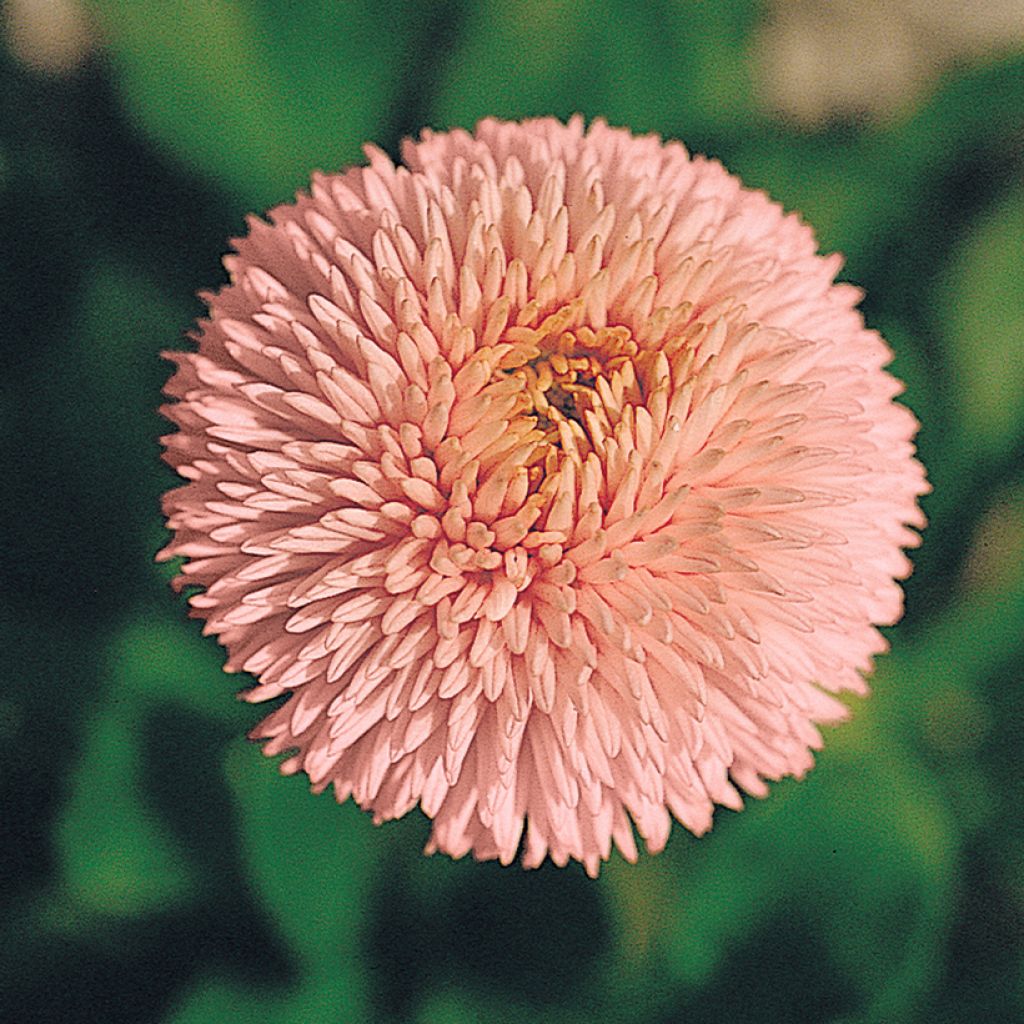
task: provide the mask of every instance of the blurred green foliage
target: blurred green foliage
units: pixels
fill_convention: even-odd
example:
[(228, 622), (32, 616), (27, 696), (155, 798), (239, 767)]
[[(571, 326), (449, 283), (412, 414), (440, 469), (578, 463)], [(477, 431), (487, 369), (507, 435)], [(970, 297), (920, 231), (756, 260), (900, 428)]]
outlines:
[[(2, 636), (8, 669), (0, 701), (5, 916), (0, 988), (3, 1019), (22, 1021), (311, 1022), (793, 1022), (1012, 1021), (1024, 1018), (1024, 834), (1019, 763), (1024, 715), (1024, 270), (1024, 58), (1010, 56), (958, 70), (888, 121), (836, 120), (808, 129), (772, 115), (757, 94), (758, 33), (765, 13), (754, 3), (488, 2), (197, 0), (93, 0), (96, 52), (74, 74), (46, 76), (0, 53), (0, 222), (4, 236), (3, 551)], [(232, 698), (219, 649), (188, 622), (151, 558), (162, 542), (157, 498), (173, 481), (158, 461), (160, 360), (200, 310), (194, 291), (224, 280), (216, 261), (247, 211), (288, 200), (312, 170), (352, 163), (367, 139), (395, 153), (402, 133), (474, 123), (477, 117), (576, 112), (683, 139), (807, 216), (827, 248), (846, 252), (850, 276), (867, 288), (866, 315), (892, 342), (936, 492), (924, 502), (932, 521), (908, 588), (908, 614), (851, 723), (831, 732), (818, 769), (737, 815), (720, 811), (713, 835), (697, 841), (677, 827), (666, 853), (631, 866), (615, 858), (593, 883), (576, 868), (533, 871), (419, 856), (427, 825), (417, 814), (377, 830), (363, 814), (282, 778), (242, 737), (262, 713)]]

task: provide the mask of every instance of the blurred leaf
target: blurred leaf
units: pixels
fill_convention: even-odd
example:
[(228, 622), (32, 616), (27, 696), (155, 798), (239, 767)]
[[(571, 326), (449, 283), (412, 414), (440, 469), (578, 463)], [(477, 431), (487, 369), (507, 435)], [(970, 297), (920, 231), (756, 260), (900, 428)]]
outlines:
[[(1024, 58), (1016, 57), (948, 79), (921, 108), (911, 111), (905, 121), (888, 127), (859, 130), (848, 127), (811, 134), (787, 130), (745, 132), (729, 161), (729, 169), (742, 177), (745, 184), (764, 188), (788, 209), (797, 210), (813, 225), (824, 249), (844, 252), (857, 278), (893, 238), (902, 242), (930, 236), (932, 226), (941, 232), (957, 210), (934, 203), (935, 187), (967, 157), (985, 146), (997, 146), (1005, 151), (1020, 144), (1020, 111), (1024, 101)], [(941, 255), (941, 250), (930, 246), (924, 257)], [(914, 260), (913, 273), (920, 279), (920, 260)]]
[[(174, 338), (186, 318), (155, 282), (126, 258), (86, 244), (88, 266), (76, 291), (77, 307), (65, 323), (34, 340), (14, 332), (11, 349), (26, 374), (10, 384), (10, 394), (23, 408), (11, 418), (5, 491), (11, 510), (2, 530), (13, 557), (5, 560), (5, 585), (31, 606), (60, 608), (63, 620), (69, 592), (78, 595), (82, 608), (69, 611), (96, 630), (105, 614), (118, 617), (144, 578), (138, 567), (151, 556), (145, 545), (145, 526), (155, 517), (161, 474), (156, 437), (160, 425), (156, 410), (161, 380), (167, 375), (156, 353), (161, 344)], [(24, 279), (23, 291), (39, 286), (37, 282)], [(33, 514), (13, 514), (15, 509), (33, 509)]]
[(110, 662), (113, 689), (116, 693), (142, 701), (149, 705), (165, 706), (179, 703), (237, 728), (239, 733), (246, 732), (253, 722), (253, 709), (236, 699), (233, 691), (248, 684), (249, 676), (228, 676), (222, 669), (224, 653), (212, 638), (200, 636), (198, 625), (185, 621), (183, 610), (168, 591), (164, 609), (141, 616), (124, 627), (111, 647)]
[(781, 913), (804, 913), (847, 982), (859, 993), (864, 1022), (904, 1018), (926, 992), (945, 934), (956, 846), (952, 826), (925, 771), (877, 735), (864, 750), (828, 750), (807, 781), (779, 784), (765, 804), (752, 806), (729, 824), (729, 838), (705, 840), (673, 887), (662, 890), (673, 909), (674, 922), (663, 937), (672, 972), (688, 985), (706, 985), (731, 949), (760, 924)]
[(553, 114), (565, 118), (578, 109), (594, 112), (602, 107), (607, 88), (600, 62), (594, 62), (590, 44), (595, 32), (593, 19), (601, 19), (602, 9), (583, 0), (532, 0), (510, 4), (487, 0), (472, 5), (460, 45), (447, 64), (447, 71), (431, 120), (444, 125), (471, 125), (480, 118), (490, 116), (517, 118), (527, 115)]
[[(1020, 113), (1024, 100), (1024, 57), (1016, 55), (1008, 59), (981, 65), (958, 75), (949, 75), (919, 108), (911, 110), (905, 119), (867, 137), (867, 153), (888, 187), (887, 211), (892, 236), (918, 241), (920, 237), (930, 238), (933, 226), (939, 232), (948, 231), (950, 219), (969, 203), (969, 196), (953, 195), (944, 207), (934, 203), (935, 190), (969, 159), (987, 150), (1005, 155), (1020, 144)], [(909, 221), (918, 222), (918, 230), (907, 236)], [(940, 248), (924, 254), (939, 257)]]
[(167, 1019), (169, 1024), (271, 1020), (278, 1024), (304, 1024), (367, 1019), (367, 981), (362, 951), (363, 934), (368, 911), (367, 894), (377, 861), (374, 844), (380, 840), (368, 817), (350, 801), (340, 806), (328, 796), (314, 797), (298, 779), (281, 779), (272, 761), (262, 759), (251, 746), (239, 742), (228, 755), (226, 771), (240, 811), (242, 840), (250, 878), (265, 908), (298, 961), (299, 983), (291, 992), (271, 996), (246, 992), (214, 977), (201, 980)]
[[(157, 494), (167, 478), (159, 460), (156, 436), (168, 425), (157, 415), (161, 384), (168, 374), (167, 364), (158, 357), (162, 348), (175, 346), (188, 322), (188, 306), (174, 303), (161, 283), (116, 252), (95, 253), (85, 280), (76, 334), (68, 358), (68, 369), (74, 373), (78, 391), (67, 407), (62, 425), (70, 443), (78, 442), (75, 458), (76, 472), (89, 476), (93, 484), (78, 501), (96, 501), (96, 521), (103, 523), (111, 574), (124, 572), (121, 564), (126, 549), (148, 558), (143, 524), (158, 511)], [(101, 422), (103, 434), (102, 444), (82, 444), (82, 439), (94, 436)], [(133, 571), (127, 584), (134, 585), (139, 577)]]
[(487, 991), (477, 991), (460, 979), (442, 992), (428, 996), (415, 1019), (416, 1024), (491, 1024), (496, 1021), (502, 1024), (590, 1024), (597, 1019), (619, 1021), (618, 1016), (598, 1015), (584, 1008), (543, 1009), (517, 998), (519, 993)]
[(1024, 106), (1024, 54), (1016, 53), (995, 61), (985, 62), (958, 75), (949, 75), (919, 109), (911, 111), (905, 120), (888, 128), (889, 169), (895, 183), (907, 197), (914, 195), (928, 176), (950, 169), (955, 156), (983, 145), (1020, 143), (1021, 111)]
[(227, 772), (240, 807), (243, 842), (253, 882), (283, 933), (308, 968), (319, 971), (352, 971), (356, 977), (359, 956), (358, 931), (364, 919), (366, 890), (376, 862), (380, 833), (372, 825), (369, 817), (350, 800), (339, 806), (330, 794), (312, 796), (305, 777), (281, 778), (274, 762), (261, 758), (252, 745), (237, 745), (228, 757)]
[(1013, 783), (986, 775), (984, 751), (990, 746), (1010, 743), (1014, 724), (1002, 719), (1008, 706), (1015, 714), (1021, 704), (1014, 688), (1006, 689), (1002, 674), (1024, 654), (1024, 562), (1019, 551), (1024, 498), (1019, 487), (1001, 492), (974, 540), (959, 597), (915, 637), (905, 636), (882, 663), (875, 682), (875, 695), (865, 710), (874, 719), (915, 747), (936, 771), (947, 802), (961, 831), (967, 835), (1004, 815), (1015, 815)]
[(333, 170), (359, 159), (361, 143), (373, 138), (399, 87), (410, 22), (418, 7), (410, 2), (356, 3), (257, 4), (226, 0), (164, 0), (156, 4), (139, 4), (124, 0), (93, 0), (122, 83), (126, 102), (146, 129), (187, 165), (196, 165), (254, 208), (262, 208), (307, 185), (311, 169)]
[(1021, 259), (1021, 240), (1024, 236), (1024, 191), (1019, 190), (986, 214), (956, 252), (938, 296), (951, 345), (950, 354), (952, 371), (956, 374), (960, 434), (960, 444), (968, 446), (974, 458), (1002, 454), (1008, 445), (1020, 442), (1024, 411), (1024, 375), (1019, 368), (1024, 351), (1024, 264)]
[(258, 757), (252, 747), (237, 747), (229, 759), (228, 772), (242, 812), (243, 842), (253, 879), (268, 910), (308, 971), (322, 985), (345, 992), (346, 1004), (356, 1008), (365, 998), (359, 936), (367, 914), (366, 897), (382, 839), (367, 815), (350, 800), (339, 806), (329, 793), (315, 798), (299, 778), (281, 779), (274, 763)]
[(216, 978), (207, 978), (200, 982), (165, 1019), (167, 1024), (248, 1024), (254, 1021), (271, 1021), (275, 1024), (336, 1024), (340, 1022), (368, 1020), (350, 991), (346, 991), (341, 979), (334, 983), (306, 984), (286, 994), (269, 996), (263, 992), (242, 989)]
[(74, 774), (72, 794), (57, 825), (56, 836), (65, 889), (77, 906), (104, 914), (137, 915), (166, 910), (192, 890), (192, 881), (184, 862), (168, 842), (166, 831), (140, 800), (141, 784), (138, 743), (131, 717), (112, 709), (91, 721), (82, 758)]
[(865, 710), (880, 721), (898, 717), (919, 723), (922, 705), (929, 697), (944, 693), (973, 693), (980, 682), (988, 678), (1024, 647), (1024, 562), (1011, 560), (1004, 563), (1004, 582), (1001, 586), (981, 588), (963, 593), (958, 600), (914, 639), (907, 638), (883, 661), (881, 669), (886, 681), (875, 686), (876, 692)]
[(859, 136), (840, 138), (827, 135), (810, 135), (778, 131), (747, 137), (730, 156), (728, 169), (739, 176), (748, 187), (762, 188), (788, 211), (797, 212), (813, 229), (822, 251), (842, 253), (852, 267), (853, 277), (859, 276), (861, 261), (878, 239), (892, 214), (893, 188), (891, 174), (884, 163), (879, 163), (875, 149)]
[(203, 979), (171, 1011), (166, 1019), (168, 1024), (230, 1024), (272, 1019), (277, 1024), (287, 1024), (289, 1018), (280, 1016), (280, 999), (267, 999), (264, 993), (248, 992), (217, 979)]
[(964, 587), (971, 592), (1012, 591), (1020, 585), (1024, 560), (1024, 483), (1020, 482), (997, 492), (991, 506), (979, 521), (964, 568)]
[[(758, 109), (753, 100), (754, 95), (750, 56), (751, 36), (760, 13), (760, 5), (749, 0), (727, 0), (714, 4), (695, 4), (690, 0), (670, 0), (652, 19), (651, 30), (644, 41), (649, 48), (663, 31), (672, 39), (673, 52), (656, 64), (642, 56), (639, 74), (648, 84), (643, 97), (683, 133), (728, 130), (749, 134), (754, 126), (760, 127)], [(613, 46), (617, 37), (612, 35)]]
[(622, 0), (594, 4), (581, 0), (532, 0), (511, 4), (490, 0), (472, 5), (462, 42), (449, 62), (433, 118), (438, 124), (470, 126), (486, 115), (517, 119), (526, 116), (554, 115), (564, 119), (576, 112), (603, 117), (637, 131), (697, 131), (740, 122), (751, 113), (749, 76), (743, 48), (753, 6), (744, 0), (711, 5), (672, 2), (660, 5), (639, 5)]
[(903, 383), (905, 390), (895, 400), (911, 409), (922, 424), (940, 422), (939, 400), (935, 393), (933, 378), (928, 361), (923, 353), (921, 340), (909, 331), (901, 321), (884, 318), (869, 325), (880, 332), (893, 351), (893, 359), (886, 370)]
[[(388, 827), (389, 846), (374, 893), (376, 910), (367, 943), (374, 975), (395, 980), (386, 990), (385, 1001), (394, 1019), (437, 1020), (462, 1012), (470, 1013), (469, 1019), (583, 1024), (595, 1020), (625, 1020), (618, 1012), (609, 1015), (606, 980), (619, 938), (611, 932), (603, 894), (578, 863), (560, 869), (547, 862), (539, 870), (525, 870), (517, 863), (503, 867), (495, 861), (477, 862), (468, 856), (457, 861), (443, 855), (424, 857), (419, 852), (427, 822), (422, 814), (414, 813)], [(499, 1000), (508, 1008), (502, 1012), (493, 1011)], [(649, 997), (644, 1004), (649, 1014), (654, 1004)]]

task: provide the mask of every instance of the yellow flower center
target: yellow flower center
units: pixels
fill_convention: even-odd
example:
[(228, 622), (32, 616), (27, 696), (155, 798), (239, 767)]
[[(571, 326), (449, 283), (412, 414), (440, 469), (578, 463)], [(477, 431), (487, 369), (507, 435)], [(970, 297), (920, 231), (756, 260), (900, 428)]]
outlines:
[(617, 481), (635, 469), (637, 444), (650, 442), (666, 418), (672, 371), (664, 347), (643, 349), (627, 326), (592, 327), (581, 324), (582, 304), (572, 303), (542, 319), (538, 325), (521, 324), (505, 329), (495, 343), (477, 348), (451, 381), (456, 398), (448, 424), (454, 432), (436, 448), (439, 482), (449, 504), (441, 525), (453, 545), (450, 557), (463, 569), (493, 570), (505, 559), (505, 573), (516, 586), (523, 584), (532, 555), (549, 567), (560, 563), (569, 535), (597, 527), (602, 514), (601, 503), (610, 500), (601, 483), (610, 473)]
[(515, 380), (520, 388), (515, 417), (532, 419), (537, 446), (528, 464), (531, 491), (556, 471), (560, 461), (567, 456), (581, 464), (589, 452), (602, 449), (604, 438), (612, 433), (626, 406), (643, 404), (645, 391), (639, 365), (646, 362), (627, 326), (591, 328), (587, 326), (567, 327), (576, 308), (568, 306), (549, 316), (538, 327), (514, 327), (507, 330), (498, 349), (492, 382)]

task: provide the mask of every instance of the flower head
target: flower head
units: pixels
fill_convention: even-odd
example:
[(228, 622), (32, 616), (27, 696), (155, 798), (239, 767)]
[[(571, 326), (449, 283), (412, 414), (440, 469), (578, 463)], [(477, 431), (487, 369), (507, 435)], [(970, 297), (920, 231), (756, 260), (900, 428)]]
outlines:
[(740, 807), (739, 789), (761, 796), (766, 780), (805, 772), (822, 740), (816, 727), (846, 714), (833, 692), (865, 690), (862, 676), (885, 643), (874, 626), (897, 621), (908, 562), (900, 548), (915, 543), (925, 476), (913, 456), (914, 417), (892, 401), (901, 386), (883, 370), (891, 352), (856, 312), (857, 288), (833, 282), (840, 259), (819, 257), (811, 230), (766, 197), (682, 146), (575, 119), (482, 124), (405, 143), (403, 167), (368, 147), (369, 166), (313, 178), (311, 193), (257, 221), (225, 261), (231, 282), (211, 298), (194, 353), (178, 354), (166, 414), (180, 429), (166, 438), (167, 458), (188, 481), (164, 499), (173, 538), (162, 557), (186, 557), (178, 583), (202, 585), (190, 605), (229, 651), (228, 669), (257, 676), (249, 701), (289, 696), (255, 731), (269, 754), (291, 751), (283, 766), (389, 820), (419, 805), (434, 822), (429, 848), (510, 862), (522, 841), (524, 864), (578, 859), (594, 874), (613, 844), (634, 859), (633, 823), (651, 851), (666, 843), (672, 815), (696, 834), (709, 828), (714, 803)]

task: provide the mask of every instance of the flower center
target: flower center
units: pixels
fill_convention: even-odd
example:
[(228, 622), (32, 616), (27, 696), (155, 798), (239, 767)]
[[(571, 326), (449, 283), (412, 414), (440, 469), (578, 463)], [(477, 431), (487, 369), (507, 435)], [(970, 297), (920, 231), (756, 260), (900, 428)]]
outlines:
[(617, 486), (639, 456), (635, 449), (651, 440), (655, 424), (664, 424), (671, 380), (665, 349), (643, 349), (627, 326), (592, 327), (580, 324), (582, 304), (571, 303), (532, 326), (521, 324), (504, 329), (494, 344), (479, 347), (452, 378), (455, 401), (447, 421), (452, 433), (437, 446), (438, 481), (449, 507), (440, 524), (453, 546), (452, 561), (466, 571), (470, 565), (492, 572), (506, 559), (505, 574), (518, 588), (525, 584), (533, 555), (550, 568), (561, 562), (563, 546), (577, 530), (573, 523), (577, 508), (584, 533), (600, 523), (602, 503), (612, 500), (601, 481), (612, 478)]
[(518, 397), (514, 416), (532, 419), (538, 444), (529, 468), (531, 490), (555, 470), (562, 458), (571, 457), (581, 463), (590, 451), (602, 449), (604, 438), (612, 433), (626, 406), (644, 403), (644, 386), (637, 373), (640, 351), (627, 326), (592, 328), (587, 326), (567, 327), (569, 307), (551, 315), (536, 328), (515, 327), (508, 330), (503, 340), (508, 347), (499, 360), (492, 376), (493, 383), (516, 381)]
[(597, 333), (585, 326), (573, 331), (566, 330), (557, 338), (553, 349), (544, 350), (521, 366), (505, 373), (521, 380), (540, 428), (552, 436), (553, 443), (557, 443), (558, 423), (572, 420), (586, 430), (588, 414), (600, 415), (606, 403), (615, 404), (635, 382), (632, 359), (637, 353), (637, 347), (626, 327), (601, 328)]

